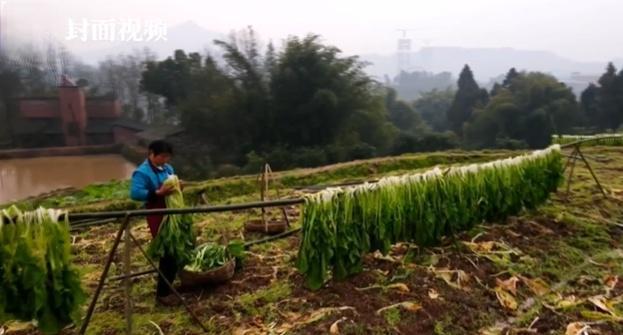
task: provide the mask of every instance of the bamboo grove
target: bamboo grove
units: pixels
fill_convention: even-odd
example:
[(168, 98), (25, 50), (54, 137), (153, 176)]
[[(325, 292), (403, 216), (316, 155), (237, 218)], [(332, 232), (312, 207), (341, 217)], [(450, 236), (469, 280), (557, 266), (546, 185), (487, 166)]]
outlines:
[(392, 244), (403, 241), (411, 241), (423, 246), (436, 244), (443, 237), (468, 229), (481, 222), (491, 222), (519, 212), (525, 208), (533, 208), (546, 200), (551, 192), (555, 191), (562, 178), (562, 164), (559, 144), (546, 149), (516, 157), (485, 163), (450, 168), (443, 170), (437, 167), (424, 173), (387, 177), (374, 184), (365, 184), (347, 188), (330, 188), (307, 197), (302, 217), (303, 234), (296, 265), (311, 289), (318, 289), (330, 278), (342, 279), (362, 270), (363, 254), (377, 249), (386, 254)]

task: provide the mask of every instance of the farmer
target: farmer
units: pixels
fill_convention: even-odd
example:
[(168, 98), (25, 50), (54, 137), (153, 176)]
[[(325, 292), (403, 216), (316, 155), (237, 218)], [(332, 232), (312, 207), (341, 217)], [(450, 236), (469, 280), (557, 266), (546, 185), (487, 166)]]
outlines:
[[(170, 175), (174, 174), (174, 170), (168, 163), (173, 153), (173, 148), (170, 144), (162, 140), (157, 140), (150, 143), (148, 149), (148, 156), (146, 160), (136, 168), (132, 176), (130, 196), (133, 200), (145, 202), (146, 209), (166, 208), (165, 197), (173, 192), (173, 188), (164, 186), (163, 183)], [(156, 296), (156, 302), (165, 306), (173, 306), (180, 303), (179, 299), (171, 292), (171, 290), (161, 276), (158, 276)], [(159, 269), (171, 284), (173, 282), (178, 271), (175, 258), (166, 255), (159, 260)], [(147, 215), (147, 221), (152, 237), (156, 237), (163, 220), (164, 215)]]

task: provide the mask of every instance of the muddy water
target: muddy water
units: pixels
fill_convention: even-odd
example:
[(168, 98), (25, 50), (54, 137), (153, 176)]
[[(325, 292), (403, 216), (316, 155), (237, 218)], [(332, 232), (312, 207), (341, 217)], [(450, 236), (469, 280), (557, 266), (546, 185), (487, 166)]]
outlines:
[(118, 155), (93, 155), (89, 156), (69, 156), (20, 159), (0, 160), (0, 204), (44, 193), (61, 188), (72, 187), (82, 187), (94, 183), (108, 181), (114, 179), (125, 179), (131, 176), (135, 166)]

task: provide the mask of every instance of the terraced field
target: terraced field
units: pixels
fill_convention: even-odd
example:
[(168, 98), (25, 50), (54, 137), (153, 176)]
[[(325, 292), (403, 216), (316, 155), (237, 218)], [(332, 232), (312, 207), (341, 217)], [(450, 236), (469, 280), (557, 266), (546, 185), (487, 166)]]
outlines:
[[(394, 245), (389, 254), (371, 253), (364, 259), (364, 272), (343, 281), (332, 281), (318, 291), (309, 291), (294, 265), (300, 240), (298, 235), (251, 247), (241, 268), (229, 284), (182, 293), (213, 334), (574, 334), (623, 334), (623, 283), (619, 280), (623, 273), (623, 148), (594, 146), (583, 150), (608, 194), (607, 200), (598, 190), (587, 169), (578, 163), (568, 195), (565, 185), (543, 206), (499, 222), (483, 225), (443, 241), (439, 246), (424, 248), (408, 243)], [(317, 190), (327, 185), (357, 182), (442, 165), (478, 162), (508, 157), (520, 153), (493, 151), (424, 154), (349, 163), (322, 168), (276, 173), (269, 198), (292, 197)], [(154, 305), (155, 277), (148, 275), (133, 280), (134, 328), (136, 334), (202, 334), (182, 308), (163, 308)], [(136, 204), (126, 200), (127, 182), (119, 182), (75, 191), (67, 191), (27, 201), (24, 206), (40, 205), (69, 208), (75, 211), (136, 208)], [(74, 231), (73, 251), (88, 292), (94, 289), (115, 233), (116, 223)], [(258, 200), (259, 194), (255, 175), (192, 183), (185, 190), (194, 203), (235, 203)], [(250, 241), (262, 236), (243, 233), (244, 222), (260, 217), (260, 210), (247, 210), (231, 213), (197, 215), (195, 219), (200, 241), (219, 241), (241, 238)], [(123, 288), (120, 281), (111, 281), (101, 297), (88, 334), (122, 334), (125, 328)], [(31, 325), (13, 322), (3, 325), (9, 334), (37, 334)], [(150, 234), (143, 220), (135, 219), (132, 230), (142, 243), (148, 244)], [(146, 270), (147, 264), (135, 248), (133, 252), (133, 271)], [(121, 253), (115, 260), (111, 276), (121, 275), (123, 268)], [(292, 207), (286, 210), (292, 220), (300, 215), (300, 208)], [(68, 327), (63, 334), (76, 334), (78, 329)], [(281, 217), (281, 211), (271, 210), (268, 216)]]

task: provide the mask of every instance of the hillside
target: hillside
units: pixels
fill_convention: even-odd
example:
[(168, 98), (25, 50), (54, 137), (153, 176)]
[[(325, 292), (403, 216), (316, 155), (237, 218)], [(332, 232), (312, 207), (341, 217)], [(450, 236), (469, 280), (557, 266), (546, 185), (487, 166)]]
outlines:
[[(366, 256), (363, 272), (345, 281), (332, 282), (318, 291), (308, 291), (294, 265), (301, 235), (295, 235), (270, 243), (253, 246), (248, 252), (244, 265), (229, 284), (198, 291), (184, 292), (185, 298), (213, 334), (315, 334), (320, 333), (361, 334), (559, 334), (587, 327), (602, 334), (622, 334), (623, 282), (618, 281), (623, 274), (623, 168), (623, 147), (591, 147), (583, 150), (597, 175), (608, 190), (609, 199), (604, 199), (585, 168), (578, 163), (568, 198), (565, 183), (545, 205), (501, 222), (478, 226), (432, 248), (423, 248), (407, 243), (395, 244), (388, 256), (375, 253)], [(361, 181), (441, 165), (480, 162), (520, 154), (519, 152), (459, 152), (411, 155), (342, 164), (323, 168), (283, 172), (275, 175), (281, 198), (319, 189), (313, 186)], [(150, 276), (134, 280), (132, 296), (134, 303), (134, 331), (143, 334), (201, 334), (183, 309), (155, 307), (153, 301), (154, 279)], [(94, 289), (117, 225), (109, 224), (74, 232), (73, 250), (88, 290)], [(199, 200), (203, 191), (211, 203), (237, 203), (256, 200), (255, 175), (202, 182), (188, 186), (187, 193)], [(120, 282), (111, 282), (103, 293), (89, 330), (89, 334), (122, 334), (125, 326), (123, 288)], [(87, 198), (88, 192), (58, 195), (54, 198), (32, 200), (29, 204), (66, 205), (78, 210), (125, 208), (123, 193), (128, 184), (116, 183), (94, 189), (111, 191)], [(195, 216), (201, 242), (241, 237), (243, 222), (261, 215), (257, 209), (237, 212)], [(132, 232), (146, 245), (149, 236), (145, 222), (136, 219)], [(9, 324), (8, 334), (37, 334), (25, 324)], [(137, 251), (133, 250), (134, 272), (147, 266)], [(121, 274), (122, 266), (120, 256), (113, 265), (113, 276)], [(299, 216), (300, 208), (287, 208), (292, 219)], [(261, 238), (257, 235), (244, 235), (245, 241)], [(64, 334), (78, 333), (75, 329), (67, 329)], [(279, 218), (280, 212), (272, 211), (268, 214)], [(274, 189), (268, 196), (274, 199), (277, 195)]]
[[(572, 73), (577, 72), (586, 75), (594, 75), (602, 72), (607, 62), (588, 62), (571, 59), (548, 51), (536, 50), (526, 50), (510, 48), (470, 48), (450, 46), (439, 46), (435, 47), (424, 47), (412, 53), (411, 58), (411, 68), (404, 70), (419, 71), (427, 71), (437, 73), (447, 71), (457, 75), (464, 64), (469, 64), (475, 71), (478, 81), (486, 83), (491, 79), (507, 72), (509, 68), (514, 67), (520, 70), (535, 71), (542, 71), (553, 74), (563, 80), (569, 79)], [(182, 49), (188, 52), (209, 52), (218, 58), (220, 53), (213, 43), (213, 39), (227, 39), (229, 32), (209, 30), (193, 21), (189, 21), (169, 27), (166, 41), (144, 42), (122, 42), (103, 48), (95, 50), (79, 50), (76, 55), (85, 62), (91, 64), (96, 64), (107, 56), (126, 53), (130, 50), (149, 48), (161, 59), (171, 56), (176, 49)], [(397, 58), (393, 50), (387, 50), (374, 54), (363, 54), (359, 55), (361, 59), (371, 63), (366, 69), (367, 73), (384, 82), (384, 75), (392, 77), (398, 73)], [(612, 60), (617, 65), (621, 63), (621, 58)]]
[[(575, 72), (591, 75), (601, 73), (605, 67), (606, 63), (577, 61), (563, 57), (552, 52), (535, 50), (522, 50), (510, 48), (472, 48), (450, 47), (425, 47), (411, 55), (412, 70), (423, 70), (435, 73), (448, 71), (456, 75), (465, 64), (469, 64), (474, 71), (478, 81), (486, 83), (492, 78), (504, 74), (512, 67), (522, 70), (533, 71), (541, 71), (552, 74), (563, 80), (567, 79)], [(396, 55), (371, 55), (361, 55), (362, 59), (373, 63), (367, 71), (381, 79), (386, 74), (391, 75), (397, 72)]]

